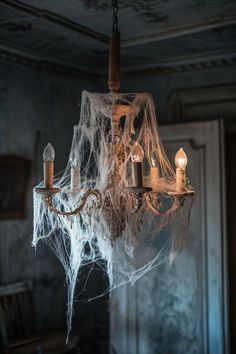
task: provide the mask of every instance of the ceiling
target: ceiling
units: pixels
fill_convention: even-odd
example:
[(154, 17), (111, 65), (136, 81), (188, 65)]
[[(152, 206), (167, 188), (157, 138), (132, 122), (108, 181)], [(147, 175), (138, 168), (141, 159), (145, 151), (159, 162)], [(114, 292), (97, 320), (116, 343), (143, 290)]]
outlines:
[[(198, 67), (205, 64), (210, 65), (236, 64), (236, 0), (157, 0), (119, 0), (119, 21), (122, 38), (122, 70), (128, 73), (141, 73), (150, 70), (155, 70), (161, 73), (167, 73), (176, 70)], [(57, 68), (61, 70), (96, 75), (106, 72), (108, 59), (108, 37), (111, 29), (112, 15), (110, 0), (24, 0), (20, 1), (12, 0), (0, 0), (0, 57), (5, 60), (13, 60), (28, 65), (37, 65), (50, 69)]]

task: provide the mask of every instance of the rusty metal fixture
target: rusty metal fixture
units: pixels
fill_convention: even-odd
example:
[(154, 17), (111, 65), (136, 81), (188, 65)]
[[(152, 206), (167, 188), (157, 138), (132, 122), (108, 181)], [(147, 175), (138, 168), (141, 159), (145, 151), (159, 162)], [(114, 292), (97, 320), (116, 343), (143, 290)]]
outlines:
[(100, 208), (102, 204), (102, 198), (101, 194), (98, 190), (94, 189), (90, 189), (85, 192), (85, 193), (82, 197), (78, 206), (73, 210), (65, 212), (60, 210), (59, 210), (53, 206), (53, 197), (56, 193), (60, 192), (60, 188), (54, 188), (50, 189), (42, 188), (36, 188), (35, 191), (44, 195), (44, 199), (50, 211), (51, 211), (58, 215), (66, 216), (70, 216), (77, 215), (82, 211), (86, 204), (88, 198), (92, 195), (96, 197), (97, 201), (96, 208)]
[[(111, 199), (109, 196), (106, 196), (103, 203), (102, 210), (103, 215), (109, 226), (111, 235), (111, 240), (114, 241), (121, 236), (124, 229), (124, 215), (122, 212), (122, 206), (124, 206), (124, 201), (122, 196), (121, 196), (115, 209)], [(112, 191), (109, 192), (112, 193)]]
[(147, 193), (152, 191), (152, 188), (151, 187), (139, 186), (132, 186), (130, 187), (124, 187), (123, 189), (125, 193), (127, 193), (142, 194)]
[(160, 205), (156, 199), (157, 203), (155, 206), (153, 202), (153, 197), (151, 193), (146, 193), (145, 195), (146, 203), (151, 212), (157, 215), (164, 216), (168, 216), (175, 213), (178, 209), (184, 205), (184, 200), (182, 196), (178, 195), (179, 196), (174, 196), (173, 199), (171, 206), (166, 210), (162, 210)]
[(37, 194), (42, 194), (45, 198), (50, 197), (62, 191), (61, 190), (61, 189), (57, 187), (49, 188), (45, 188), (37, 187), (36, 189), (35, 187), (35, 192), (39, 193)]
[(187, 196), (185, 197), (190, 196), (192, 196), (196, 193), (192, 190), (184, 190), (186, 191), (177, 192), (179, 191), (174, 192), (176, 191), (172, 191), (168, 192), (168, 195), (174, 197), (182, 197)]

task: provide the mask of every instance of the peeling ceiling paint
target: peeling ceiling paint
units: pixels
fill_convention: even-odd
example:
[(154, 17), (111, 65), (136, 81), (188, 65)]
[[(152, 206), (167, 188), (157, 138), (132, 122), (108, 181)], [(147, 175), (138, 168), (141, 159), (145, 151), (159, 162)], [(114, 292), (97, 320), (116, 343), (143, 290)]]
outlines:
[[(129, 0), (120, 0), (119, 19), (122, 37), (126, 44), (122, 51), (122, 64), (125, 70), (130, 70), (141, 67), (150, 67), (156, 65), (165, 65), (165, 63), (218, 53), (236, 53), (236, 1), (232, 0), (139, 0), (135, 1)], [(33, 16), (12, 6), (5, 6), (4, 1), (0, 1), (0, 44), (45, 57), (60, 61), (68, 65), (75, 65), (82, 69), (91, 70), (98, 72), (106, 69), (108, 60), (108, 44), (85, 35), (60, 24), (50, 22), (44, 16)], [(67, 1), (37, 0), (33, 2), (29, 0), (13, 1), (9, 3), (32, 6), (37, 10), (45, 10), (62, 18), (106, 36), (110, 34), (112, 18), (110, 2), (103, 0), (73, 0)], [(169, 39), (155, 40), (151, 43), (145, 43), (149, 35), (160, 34), (170, 31), (174, 32), (190, 26), (201, 26), (202, 23), (206, 28), (202, 32), (178, 36)], [(208, 29), (207, 24), (215, 21), (219, 23), (234, 18), (235, 25), (220, 28)], [(129, 46), (126, 39), (143, 37), (145, 38), (142, 44)]]

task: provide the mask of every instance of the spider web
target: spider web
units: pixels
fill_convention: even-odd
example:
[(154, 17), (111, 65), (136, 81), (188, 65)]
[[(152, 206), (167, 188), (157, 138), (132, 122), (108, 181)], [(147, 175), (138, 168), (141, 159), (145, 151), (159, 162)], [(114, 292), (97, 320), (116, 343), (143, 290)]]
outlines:
[[(37, 245), (40, 240), (46, 242), (54, 252), (64, 267), (68, 292), (67, 313), (68, 337), (71, 329), (73, 313), (73, 305), (80, 268), (85, 265), (93, 267), (95, 261), (107, 272), (109, 280), (109, 286), (100, 296), (123, 284), (129, 283), (133, 284), (145, 273), (164, 262), (172, 263), (178, 250), (186, 244), (186, 240), (192, 202), (192, 197), (187, 197), (180, 209), (178, 198), (171, 197), (167, 193), (176, 189), (175, 173), (171, 166), (165, 153), (159, 136), (154, 103), (151, 95), (147, 93), (127, 94), (103, 94), (91, 93), (84, 91), (82, 95), (81, 113), (79, 123), (75, 126), (72, 144), (67, 166), (63, 172), (54, 180), (55, 186), (61, 188), (61, 193), (56, 194), (53, 198), (53, 205), (61, 211), (70, 211), (76, 208), (84, 194), (90, 188), (98, 190), (102, 196), (102, 206), (98, 209), (96, 199), (93, 195), (87, 199), (86, 205), (79, 215), (71, 217), (57, 215), (49, 210), (42, 196), (34, 191), (34, 220), (33, 247)], [(132, 185), (130, 155), (132, 147), (137, 140), (142, 147), (145, 155), (143, 163), (144, 185), (148, 186), (152, 157), (154, 152), (158, 162), (159, 176), (157, 193), (151, 193), (155, 203), (163, 212), (170, 207), (175, 211), (166, 215), (156, 215), (148, 209), (144, 197), (141, 208), (134, 214), (134, 196), (130, 193), (124, 193), (124, 187)], [(121, 119), (119, 127), (121, 134), (115, 145), (117, 154), (114, 156), (114, 142), (112, 145), (112, 124), (113, 110), (116, 105), (122, 105), (131, 107), (129, 113)], [(80, 169), (80, 186), (76, 192), (71, 190), (71, 161), (76, 161)], [(38, 187), (43, 187), (42, 181)]]

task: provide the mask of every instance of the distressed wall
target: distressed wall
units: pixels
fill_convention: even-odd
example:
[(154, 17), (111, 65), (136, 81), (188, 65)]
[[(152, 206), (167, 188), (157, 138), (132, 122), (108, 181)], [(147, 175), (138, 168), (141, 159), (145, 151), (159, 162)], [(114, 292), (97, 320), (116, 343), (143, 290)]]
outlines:
[[(137, 77), (126, 77), (121, 88), (126, 91), (147, 91), (151, 92), (155, 100), (159, 123), (166, 124), (195, 120), (195, 121), (215, 119), (221, 118), (226, 119), (228, 123), (233, 123), (236, 110), (236, 105), (231, 103), (235, 100), (235, 88), (233, 88), (234, 93), (234, 97), (229, 97), (229, 90), (236, 82), (236, 73), (235, 66), (218, 67), (201, 70), (187, 71), (181, 73), (177, 73), (173, 75), (157, 75), (153, 74)], [(188, 111), (184, 111), (186, 117), (181, 117), (177, 111), (176, 98), (172, 95), (176, 92), (188, 93), (191, 89), (191, 94), (196, 102), (198, 107), (201, 106), (202, 100), (201, 93), (207, 89), (207, 96), (208, 103), (214, 102), (212, 106), (205, 104), (203, 108), (194, 115), (193, 112), (189, 112), (189, 116), (187, 116)], [(214, 103), (216, 98), (218, 101), (217, 105)], [(218, 95), (220, 97), (216, 97), (216, 90)], [(194, 107), (195, 111), (198, 108)], [(224, 96), (223, 99), (220, 95)], [(203, 117), (203, 112), (205, 112)]]
[[(16, 154), (28, 158), (33, 161), (31, 183), (32, 188), (42, 177), (42, 151), (48, 140), (54, 145), (56, 152), (56, 171), (63, 169), (69, 152), (72, 135), (72, 127), (77, 122), (79, 115), (78, 104), (82, 89), (98, 91), (100, 84), (90, 80), (62, 76), (44, 71), (36, 70), (6, 63), (0, 62), (0, 154)], [(20, 221), (0, 221), (0, 285), (21, 280), (34, 279), (36, 288), (37, 320), (37, 327), (53, 327), (65, 325), (66, 317), (66, 290), (63, 270), (57, 259), (47, 246), (41, 244), (35, 254), (30, 245), (32, 234), (32, 201), (31, 194), (29, 194), (27, 219)], [(139, 77), (122, 77), (122, 91), (150, 91), (153, 95), (156, 103), (160, 123), (164, 124), (182, 121), (181, 117), (175, 114), (175, 103), (172, 99), (171, 113), (167, 112), (173, 92), (197, 89), (196, 98), (203, 89), (209, 88), (213, 99), (215, 87), (222, 87), (226, 89), (236, 83), (235, 67), (229, 67), (197, 71), (191, 71), (169, 76), (154, 75)], [(91, 303), (90, 311), (88, 305), (84, 306), (80, 316), (80, 330), (91, 330), (94, 322), (98, 323), (101, 318), (99, 314), (106, 315), (104, 303)], [(193, 117), (193, 111), (186, 120), (198, 120), (222, 118), (231, 125), (236, 111), (229, 101), (225, 100), (221, 102), (220, 113), (217, 117), (212, 109), (204, 116), (200, 115), (204, 110), (198, 112), (198, 117)], [(94, 276), (91, 280), (91, 287), (100, 280)], [(106, 78), (103, 87), (106, 91)]]
[(203, 70), (184, 72), (169, 76), (168, 75), (162, 76), (153, 75), (126, 79), (124, 85), (126, 91), (150, 91), (153, 95), (155, 100), (158, 116), (159, 124), (181, 123), (189, 121), (205, 121), (215, 119), (223, 119), (225, 127), (225, 139), (226, 147), (225, 156), (226, 168), (225, 172), (226, 176), (226, 188), (227, 194), (226, 198), (227, 220), (228, 256), (229, 296), (229, 302), (230, 338), (231, 352), (236, 352), (236, 323), (234, 312), (236, 305), (236, 291), (235, 284), (236, 264), (235, 237), (236, 233), (235, 220), (235, 200), (234, 196), (236, 193), (234, 163), (233, 158), (235, 146), (236, 112), (236, 71), (234, 65)]
[[(69, 151), (73, 130), (73, 126), (79, 119), (79, 109), (78, 105), (82, 89), (95, 90), (96, 84), (92, 81), (78, 78), (66, 77), (44, 71), (36, 70), (2, 62), (0, 64), (0, 155), (6, 155), (10, 154), (21, 156), (32, 160), (32, 174), (30, 182), (31, 188), (42, 179), (42, 154), (44, 147), (49, 140), (56, 150), (55, 171), (60, 171), (65, 165)], [(37, 308), (36, 324), (39, 328), (63, 326), (66, 322), (66, 290), (63, 269), (55, 256), (47, 246), (40, 244), (36, 252), (31, 248), (32, 226), (32, 196), (30, 190), (27, 201), (27, 218), (20, 220), (0, 220), (0, 284), (2, 285), (21, 280), (33, 280), (36, 288), (35, 297)]]

